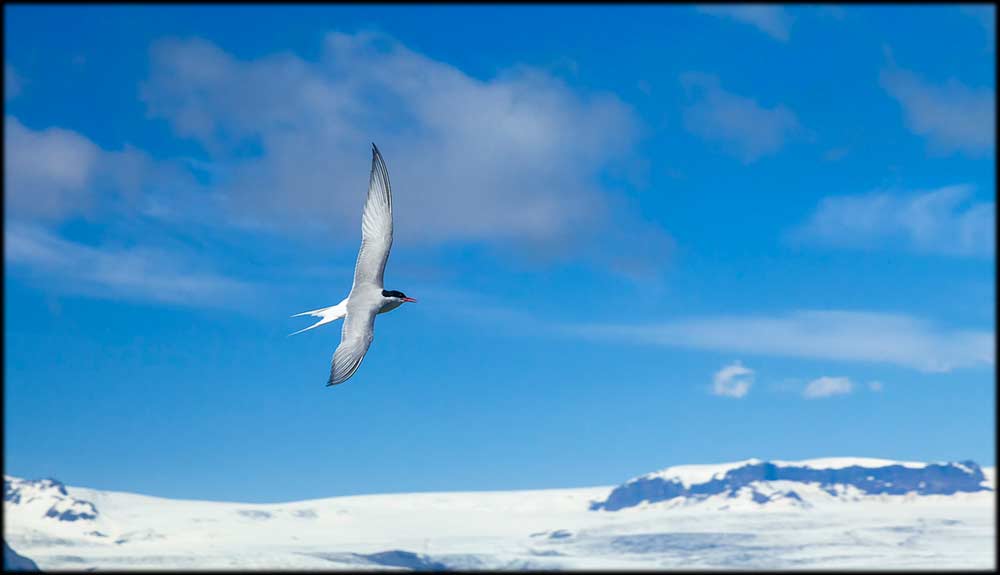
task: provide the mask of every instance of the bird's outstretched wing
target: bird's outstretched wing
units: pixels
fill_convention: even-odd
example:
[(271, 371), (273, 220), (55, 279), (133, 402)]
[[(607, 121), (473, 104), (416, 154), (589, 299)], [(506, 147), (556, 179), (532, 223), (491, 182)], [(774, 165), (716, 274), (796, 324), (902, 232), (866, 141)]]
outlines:
[(350, 306), (343, 325), (341, 341), (332, 358), (330, 376), (327, 386), (338, 385), (351, 377), (359, 367), (373, 339), (374, 323), (378, 308), (374, 306), (368, 306), (362, 309), (358, 306)]
[(384, 270), (392, 243), (392, 200), (388, 173), (383, 159), (377, 147), (372, 143), (372, 163), (369, 188), (362, 218), (362, 242), (355, 268), (354, 287), (367, 283), (373, 284), (382, 290)]

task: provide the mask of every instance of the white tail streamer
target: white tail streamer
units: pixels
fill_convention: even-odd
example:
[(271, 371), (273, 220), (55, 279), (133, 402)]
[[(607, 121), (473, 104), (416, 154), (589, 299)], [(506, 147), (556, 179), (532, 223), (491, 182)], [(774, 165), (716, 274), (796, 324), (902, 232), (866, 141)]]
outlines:
[(347, 312), (347, 298), (336, 305), (328, 307), (296, 314), (290, 317), (310, 316), (322, 318), (318, 322), (301, 330), (289, 334), (289, 336), (298, 334), (303, 332), (340, 319), (346, 316)]

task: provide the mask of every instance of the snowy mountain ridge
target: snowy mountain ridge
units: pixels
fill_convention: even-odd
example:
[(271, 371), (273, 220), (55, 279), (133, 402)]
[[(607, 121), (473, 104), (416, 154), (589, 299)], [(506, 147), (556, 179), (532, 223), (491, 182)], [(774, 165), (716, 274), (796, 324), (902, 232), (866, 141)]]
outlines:
[(797, 461), (766, 461), (755, 459), (715, 465), (684, 465), (671, 467), (634, 478), (614, 489), (605, 500), (591, 504), (591, 510), (616, 511), (630, 507), (665, 502), (675, 505), (710, 504), (722, 510), (743, 503), (773, 506), (810, 508), (816, 504), (856, 501), (866, 497), (900, 496), (906, 498), (992, 491), (992, 474), (987, 475), (979, 465), (971, 461), (922, 463), (866, 458), (825, 458)]
[(4, 504), (22, 505), (26, 508), (44, 509), (44, 516), (61, 521), (91, 520), (97, 518), (97, 510), (93, 503), (72, 497), (68, 493), (65, 485), (55, 479), (25, 480), (4, 475)]

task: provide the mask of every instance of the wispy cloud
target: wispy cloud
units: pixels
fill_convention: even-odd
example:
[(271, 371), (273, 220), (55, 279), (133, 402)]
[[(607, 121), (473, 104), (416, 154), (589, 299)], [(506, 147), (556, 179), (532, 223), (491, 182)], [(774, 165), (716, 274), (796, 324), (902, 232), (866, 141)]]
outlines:
[(880, 191), (865, 194), (828, 197), (823, 199), (815, 212), (806, 223), (790, 232), (790, 240), (816, 242), (834, 246), (859, 249), (884, 249), (902, 246), (915, 251), (961, 256), (993, 256), (995, 248), (995, 202), (971, 202), (973, 189), (966, 185), (953, 185), (932, 190), (903, 193)]
[(122, 247), (94, 247), (61, 238), (38, 226), (14, 223), (4, 226), (4, 265), (24, 270), (47, 289), (113, 299), (118, 298), (172, 304), (189, 307), (230, 307), (238, 305), (240, 299), (250, 295), (250, 286), (207, 269), (205, 265), (160, 249), (140, 246)]
[(847, 377), (832, 377), (824, 376), (811, 381), (808, 383), (803, 392), (803, 396), (807, 399), (816, 399), (825, 398), (837, 395), (843, 395), (850, 394), (853, 390), (853, 384)]
[(742, 398), (748, 393), (753, 381), (754, 371), (737, 362), (727, 365), (714, 374), (712, 392), (716, 395), (737, 398)]
[(995, 335), (992, 331), (969, 329), (947, 329), (911, 315), (858, 311), (805, 310), (778, 315), (720, 316), (682, 319), (671, 322), (647, 324), (599, 324), (565, 325), (559, 328), (562, 333), (581, 337), (734, 353), (890, 364), (931, 372), (945, 372), (960, 368), (993, 365), (995, 361)]
[(889, 62), (880, 75), (880, 84), (891, 96), (900, 102), (904, 112), (906, 125), (913, 133), (929, 138), (931, 152), (948, 153), (959, 151), (975, 156), (984, 155), (995, 148), (995, 92), (989, 87), (972, 88), (952, 77), (942, 84), (930, 83), (914, 72), (898, 67), (892, 60), (891, 54), (887, 51)]
[(868, 382), (868, 387), (870, 391), (875, 392), (881, 392), (884, 388), (884, 384), (880, 381), (874, 380)]
[(153, 46), (151, 73), (142, 90), (151, 116), (167, 119), (179, 135), (198, 141), (207, 151), (231, 220), (266, 229), (334, 231), (354, 236), (367, 182), (368, 142), (374, 139), (385, 154), (397, 192), (393, 197), (399, 213), (397, 236), (424, 242), (497, 241), (568, 247), (574, 238), (608, 227), (612, 202), (600, 179), (619, 168), (638, 137), (638, 122), (631, 109), (611, 93), (580, 93), (544, 70), (523, 67), (507, 70), (490, 79), (475, 78), (455, 67), (413, 51), (385, 35), (331, 33), (326, 37), (319, 61), (308, 61), (286, 52), (244, 61), (201, 39), (163, 40)]
[(781, 5), (758, 5), (746, 4), (744, 5), (713, 5), (695, 6), (698, 12), (722, 18), (726, 18), (751, 25), (775, 39), (782, 42), (788, 42), (792, 18)]
[(697, 72), (689, 72), (682, 75), (680, 79), (691, 102), (684, 110), (684, 123), (687, 130), (703, 139), (720, 143), (731, 153), (739, 157), (746, 164), (765, 156), (772, 155), (782, 148), (787, 138), (800, 131), (801, 127), (795, 114), (783, 105), (778, 105), (768, 108), (747, 97), (738, 95), (724, 90), (716, 76)]

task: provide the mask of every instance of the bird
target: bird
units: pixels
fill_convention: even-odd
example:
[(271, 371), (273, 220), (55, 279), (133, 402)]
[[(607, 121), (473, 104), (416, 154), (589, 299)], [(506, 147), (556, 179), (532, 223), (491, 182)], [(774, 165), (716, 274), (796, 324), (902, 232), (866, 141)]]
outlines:
[(373, 340), (376, 315), (392, 311), (405, 303), (418, 301), (400, 291), (384, 289), (383, 277), (393, 239), (392, 198), (387, 167), (377, 146), (372, 142), (372, 161), (368, 193), (362, 216), (362, 241), (356, 263), (352, 288), (348, 296), (336, 305), (300, 313), (290, 317), (311, 316), (321, 318), (317, 323), (291, 334), (295, 335), (340, 319), (344, 319), (340, 343), (332, 356), (328, 387), (340, 384), (348, 380), (357, 371)]

